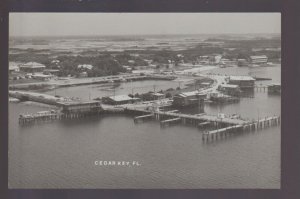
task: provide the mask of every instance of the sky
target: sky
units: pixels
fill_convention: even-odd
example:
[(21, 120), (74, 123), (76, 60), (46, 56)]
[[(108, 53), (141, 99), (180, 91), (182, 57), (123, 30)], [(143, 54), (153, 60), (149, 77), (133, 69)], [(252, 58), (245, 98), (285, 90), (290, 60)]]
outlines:
[(9, 32), (10, 36), (70, 36), (85, 35), (89, 36), (104, 35), (135, 35), (168, 34), (227, 34), (225, 33), (238, 34), (265, 33), (281, 33), (281, 17), (280, 13), (10, 13), (9, 18)]

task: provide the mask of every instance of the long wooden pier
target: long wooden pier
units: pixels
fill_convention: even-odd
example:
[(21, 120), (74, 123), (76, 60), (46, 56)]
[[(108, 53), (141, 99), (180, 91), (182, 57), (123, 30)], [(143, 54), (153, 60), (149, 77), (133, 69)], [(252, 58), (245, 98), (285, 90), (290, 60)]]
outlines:
[(62, 115), (60, 112), (53, 110), (49, 111), (46, 111), (38, 112), (34, 114), (21, 114), (19, 117), (19, 123), (22, 124), (30, 124), (43, 121), (43, 122), (47, 121), (51, 121), (61, 119)]
[(144, 115), (138, 116), (134, 118), (134, 122), (137, 123), (141, 121), (143, 121), (147, 119), (151, 119), (154, 118), (154, 114), (146, 114), (148, 115)]
[(280, 116), (274, 116), (272, 117), (268, 117), (252, 122), (246, 123), (248, 124), (230, 126), (225, 128), (215, 129), (216, 130), (207, 131), (203, 132), (202, 136), (202, 140), (205, 141), (216, 140), (216, 139), (225, 137), (229, 135), (244, 132), (255, 131), (274, 126), (276, 126), (280, 125), (281, 121)]
[(177, 117), (178, 118), (175, 118), (164, 120), (160, 122), (160, 126), (163, 127), (169, 126), (171, 124), (177, 123), (181, 121), (181, 118)]
[(153, 111), (138, 109), (127, 109), (126, 111), (132, 112), (141, 116), (134, 117), (134, 121), (146, 121), (143, 119), (155, 119), (160, 121), (160, 127), (166, 127), (172, 124), (176, 124), (180, 123), (185, 124), (191, 124), (201, 129), (213, 128), (214, 130), (204, 131), (202, 135), (202, 140), (204, 141), (215, 140), (219, 138), (225, 137), (232, 134), (235, 134), (244, 132), (255, 131), (266, 128), (280, 125), (281, 121), (280, 116), (275, 116), (262, 118), (258, 120), (246, 120), (239, 117), (219, 117), (215, 115), (208, 115), (204, 113), (195, 115), (189, 114), (178, 113), (175, 111)]

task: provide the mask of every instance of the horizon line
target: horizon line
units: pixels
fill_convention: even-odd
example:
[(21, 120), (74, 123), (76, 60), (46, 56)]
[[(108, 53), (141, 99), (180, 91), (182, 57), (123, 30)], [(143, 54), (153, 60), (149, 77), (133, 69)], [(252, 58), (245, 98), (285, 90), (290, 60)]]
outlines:
[(166, 36), (170, 35), (174, 36), (178, 36), (183, 35), (181, 36), (188, 35), (281, 35), (280, 31), (279, 33), (270, 32), (268, 33), (168, 33), (156, 34), (158, 33), (148, 34), (104, 34), (86, 35), (45, 35), (9, 35), (9, 37), (89, 37), (96, 36), (94, 37), (101, 36), (105, 37), (112, 36)]

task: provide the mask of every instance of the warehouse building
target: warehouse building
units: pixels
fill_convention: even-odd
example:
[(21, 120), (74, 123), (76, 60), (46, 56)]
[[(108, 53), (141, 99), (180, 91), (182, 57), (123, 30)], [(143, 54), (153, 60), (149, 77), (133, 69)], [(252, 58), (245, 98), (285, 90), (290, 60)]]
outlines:
[(206, 94), (201, 94), (198, 92), (192, 91), (194, 92), (187, 92), (174, 95), (173, 100), (173, 106), (178, 107), (195, 106), (199, 106), (204, 113), (204, 99), (206, 98)]
[(254, 88), (255, 83), (255, 79), (250, 76), (230, 76), (228, 82), (230, 84), (234, 85), (238, 85), (241, 89), (246, 88)]
[(241, 91), (238, 85), (228, 84), (221, 84), (218, 88), (218, 90), (227, 95), (231, 95), (236, 96), (240, 94), (241, 92)]
[(131, 104), (142, 100), (140, 98), (130, 97), (127, 95), (116, 95), (118, 96), (114, 96), (104, 97), (102, 98), (102, 102), (106, 104), (114, 105)]

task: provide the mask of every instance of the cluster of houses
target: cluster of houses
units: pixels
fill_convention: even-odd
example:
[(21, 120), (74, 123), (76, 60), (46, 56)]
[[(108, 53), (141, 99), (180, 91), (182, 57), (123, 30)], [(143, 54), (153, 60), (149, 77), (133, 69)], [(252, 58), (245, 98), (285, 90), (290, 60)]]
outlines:
[(268, 57), (265, 55), (254, 56), (250, 56), (246, 59), (228, 59), (218, 54), (211, 54), (213, 55), (199, 56), (197, 60), (197, 61), (199, 64), (208, 65), (218, 65), (222, 67), (223, 66), (245, 66), (258, 65), (262, 65), (267, 64), (268, 60)]
[(54, 74), (59, 71), (53, 70), (54, 71), (48, 70), (47, 70), (45, 65), (35, 62), (22, 63), (10, 62), (9, 65), (9, 70), (10, 78), (15, 80), (25, 78), (29, 78), (41, 80), (49, 80), (54, 77)]
[[(40, 63), (34, 62), (23, 63), (15, 62), (10, 62), (9, 65), (9, 69), (10, 79), (18, 80), (19, 79), (25, 78), (32, 79), (36, 79), (44, 81), (49, 80), (57, 76), (60, 71), (59, 68), (59, 60), (54, 60), (50, 63), (57, 65), (56, 69), (47, 69), (45, 65)], [(92, 70), (93, 66), (91, 65), (85, 64), (81, 64), (77, 66), (82, 72), (80, 73), (80, 77), (87, 77), (87, 72), (85, 71)]]

